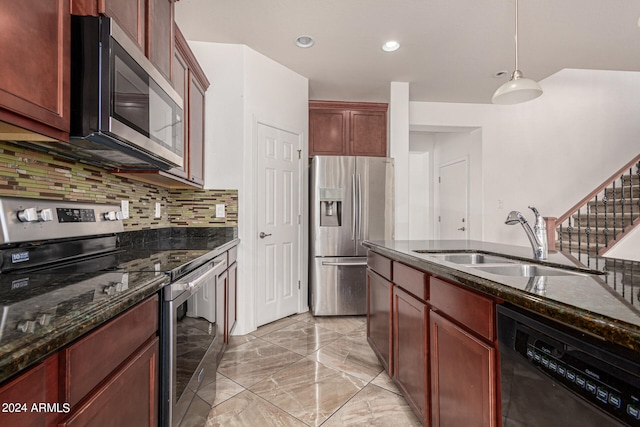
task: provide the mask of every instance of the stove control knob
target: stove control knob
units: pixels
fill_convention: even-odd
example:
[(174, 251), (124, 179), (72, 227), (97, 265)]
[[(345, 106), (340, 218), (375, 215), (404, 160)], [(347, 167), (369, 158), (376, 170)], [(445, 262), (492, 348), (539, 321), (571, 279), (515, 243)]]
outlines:
[(18, 211), (17, 215), (19, 220), (22, 222), (34, 222), (38, 221), (38, 212), (36, 208), (29, 208)]
[(17, 330), (21, 331), (25, 333), (33, 333), (35, 330), (36, 322), (31, 320), (27, 321), (20, 322), (17, 326)]
[(122, 220), (124, 216), (123, 215), (121, 211), (110, 211), (103, 214), (103, 218), (108, 221), (115, 221)]
[(51, 209), (45, 209), (39, 210), (36, 208), (28, 208), (23, 210), (18, 211), (18, 219), (22, 222), (45, 222), (53, 220), (53, 214)]
[(38, 212), (38, 220), (43, 222), (52, 221), (53, 219), (53, 213), (51, 209), (47, 208), (43, 209)]
[(51, 314), (45, 313), (41, 313), (43, 314), (39, 314), (35, 319), (36, 320), (34, 321), (43, 326), (45, 326), (49, 325), (51, 321), (53, 316)]

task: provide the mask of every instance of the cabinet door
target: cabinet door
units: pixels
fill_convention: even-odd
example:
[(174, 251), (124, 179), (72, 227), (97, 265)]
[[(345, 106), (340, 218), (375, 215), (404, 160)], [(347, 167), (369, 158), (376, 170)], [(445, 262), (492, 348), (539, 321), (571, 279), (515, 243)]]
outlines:
[(204, 179), (204, 140), (205, 118), (204, 114), (205, 104), (205, 90), (194, 75), (190, 72), (189, 97), (188, 95), (189, 111), (189, 140), (188, 144), (189, 156), (189, 179), (193, 182), (203, 185)]
[(104, 383), (80, 406), (75, 408), (68, 418), (60, 426), (71, 427), (90, 426), (125, 426), (156, 427), (158, 422), (158, 377), (159, 339), (155, 337)]
[(391, 376), (393, 372), (392, 359), (392, 305), (393, 287), (391, 283), (371, 270), (367, 269), (366, 274), (367, 296), (367, 340), (387, 372)]
[(349, 112), (337, 110), (319, 110), (311, 109), (309, 112), (309, 156), (320, 155), (347, 155), (347, 145), (349, 126)]
[(22, 0), (0, 2), (0, 16), (8, 19), (3, 19), (0, 35), (0, 51), (2, 55), (0, 68), (0, 120), (59, 140), (68, 140), (70, 104), (70, 0)]
[[(216, 340), (221, 343), (224, 343), (225, 329), (224, 331), (226, 314), (226, 298), (225, 298), (228, 287), (228, 270), (227, 270), (218, 276), (217, 275), (216, 290)], [(219, 353), (220, 359), (224, 353), (221, 350)]]
[(393, 359), (394, 363), (393, 378), (411, 407), (426, 426), (429, 413), (428, 392), (429, 386), (427, 374), (428, 358), (428, 310), (426, 304), (394, 285), (393, 292), (394, 303), (393, 308)]
[[(145, 52), (147, 36), (146, 28), (147, 20), (147, 15), (146, 0), (106, 0), (104, 3), (104, 11), (99, 10), (99, 12), (114, 19), (122, 29), (140, 48), (141, 52)], [(75, 0), (73, 3), (88, 3), (91, 1), (85, 0), (79, 1)], [(74, 4), (74, 8), (77, 6)]]
[[(185, 152), (189, 153), (189, 104), (188, 100), (189, 82), (189, 71), (187, 62), (182, 52), (183, 49), (186, 48), (186, 40), (176, 34), (176, 45), (172, 67), (172, 81), (174, 88), (183, 100), (183, 116), (185, 119), (185, 123), (183, 123), (183, 139)], [(169, 172), (183, 178), (188, 178), (189, 157), (187, 154), (184, 158), (184, 166), (173, 168)], [(180, 45), (184, 39), (184, 46)]]
[(174, 5), (172, 0), (149, 0), (149, 22), (147, 55), (150, 60), (169, 81), (171, 80), (171, 64), (173, 56), (174, 42)]
[(226, 306), (227, 314), (226, 312), (225, 337), (225, 343), (228, 343), (230, 333), (232, 332), (236, 322), (236, 313), (237, 277), (237, 263), (233, 263), (227, 271), (228, 273), (228, 286), (226, 302)]
[(431, 398), (432, 426), (480, 426), (485, 427), (497, 425), (496, 408), (496, 352), (494, 348), (432, 310), (429, 315), (431, 362)]
[(33, 405), (44, 403), (59, 404), (58, 411), (64, 411), (63, 400), (59, 398), (58, 389), (58, 356), (54, 355), (12, 380), (0, 387), (0, 426), (21, 426), (26, 427), (57, 426), (59, 415), (52, 409), (40, 411), (32, 411)]
[(348, 151), (348, 155), (359, 156), (374, 156), (385, 157), (387, 154), (387, 116), (386, 111), (350, 111), (350, 119), (349, 128), (350, 134)]

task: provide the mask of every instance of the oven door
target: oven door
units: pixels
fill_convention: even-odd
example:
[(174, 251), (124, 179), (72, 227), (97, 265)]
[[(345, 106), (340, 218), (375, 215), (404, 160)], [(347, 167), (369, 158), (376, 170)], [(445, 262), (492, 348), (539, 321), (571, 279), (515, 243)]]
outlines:
[(215, 381), (218, 359), (223, 347), (222, 324), (217, 320), (216, 309), (216, 289), (218, 276), (226, 270), (226, 261), (220, 262), (212, 261), (184, 278), (166, 287), (163, 310), (163, 338), (162, 385), (163, 391), (162, 426), (178, 425), (187, 413), (199, 390), (204, 387), (215, 387)]

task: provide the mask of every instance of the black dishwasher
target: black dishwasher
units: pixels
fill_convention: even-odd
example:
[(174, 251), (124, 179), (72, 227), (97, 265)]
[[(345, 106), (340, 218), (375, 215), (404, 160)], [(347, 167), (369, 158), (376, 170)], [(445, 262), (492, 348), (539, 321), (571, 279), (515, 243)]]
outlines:
[(537, 427), (640, 426), (640, 361), (637, 353), (587, 335), (543, 317), (513, 306), (498, 306), (497, 315), (503, 427)]

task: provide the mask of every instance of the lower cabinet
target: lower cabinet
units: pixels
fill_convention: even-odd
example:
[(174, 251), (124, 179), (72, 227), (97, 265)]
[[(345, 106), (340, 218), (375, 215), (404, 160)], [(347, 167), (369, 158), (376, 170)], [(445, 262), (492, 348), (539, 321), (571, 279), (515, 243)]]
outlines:
[(159, 349), (159, 339), (156, 337), (130, 359), (125, 365), (110, 376), (107, 382), (103, 384), (77, 407), (73, 411), (68, 419), (58, 425), (67, 427), (96, 426), (125, 426), (156, 427), (158, 422), (158, 393), (157, 384)]
[(237, 267), (237, 263), (233, 262), (226, 272), (228, 272), (226, 298), (225, 332), (224, 341), (228, 344), (230, 335), (235, 326), (237, 318)]
[[(0, 426), (23, 426), (28, 427), (57, 426), (61, 414), (69, 411), (69, 407), (63, 405), (62, 400), (59, 395), (58, 380), (58, 355), (54, 354), (43, 362), (31, 368), (23, 374), (0, 387)], [(60, 404), (56, 407), (51, 407), (41, 411), (39, 409), (42, 403)]]
[(159, 342), (157, 335), (159, 320), (159, 296), (154, 295), (86, 335), (0, 387), (0, 405), (20, 404), (21, 413), (15, 413), (17, 406), (0, 408), (0, 426), (125, 426), (156, 427), (158, 422)]
[(429, 394), (427, 373), (429, 356), (428, 345), (428, 309), (427, 304), (394, 285), (393, 294), (393, 358), (394, 364), (393, 379), (416, 414), (422, 420), (427, 420), (429, 416)]
[(368, 257), (367, 286), (368, 309), (367, 318), (367, 340), (380, 361), (403, 394), (411, 408), (425, 426), (499, 426), (498, 376), (495, 323), (495, 300), (462, 285), (443, 280), (431, 274), (371, 252)]
[(432, 426), (497, 426), (495, 410), (495, 395), (496, 373), (495, 368), (496, 352), (494, 348), (452, 322), (432, 311), (430, 315), (431, 360)]
[(391, 316), (393, 289), (392, 283), (368, 268), (366, 274), (367, 298), (367, 340), (386, 371), (390, 376), (393, 374), (392, 357), (392, 320)]

